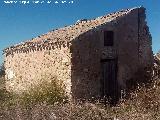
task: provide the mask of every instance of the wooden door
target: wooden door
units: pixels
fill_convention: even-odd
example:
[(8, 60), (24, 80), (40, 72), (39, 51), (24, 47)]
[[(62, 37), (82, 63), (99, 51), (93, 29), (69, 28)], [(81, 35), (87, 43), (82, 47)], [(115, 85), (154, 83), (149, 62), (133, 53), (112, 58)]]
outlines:
[(102, 60), (103, 77), (102, 84), (102, 91), (103, 97), (108, 99), (111, 104), (114, 104), (118, 99), (118, 88), (117, 73), (117, 60), (115, 59), (105, 59), (107, 60)]

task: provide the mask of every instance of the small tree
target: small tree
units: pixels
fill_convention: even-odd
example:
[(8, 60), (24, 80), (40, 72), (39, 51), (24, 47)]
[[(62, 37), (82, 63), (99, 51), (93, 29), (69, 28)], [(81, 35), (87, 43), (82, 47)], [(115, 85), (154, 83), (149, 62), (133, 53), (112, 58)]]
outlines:
[(4, 64), (3, 62), (2, 65), (0, 67), (0, 77), (4, 76), (5, 75), (5, 71)]

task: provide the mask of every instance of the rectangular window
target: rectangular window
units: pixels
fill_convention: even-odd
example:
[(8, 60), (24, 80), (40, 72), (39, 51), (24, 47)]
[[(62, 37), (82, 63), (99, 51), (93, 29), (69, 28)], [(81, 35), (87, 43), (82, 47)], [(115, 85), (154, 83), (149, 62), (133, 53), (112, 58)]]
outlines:
[(114, 36), (114, 32), (112, 31), (104, 31), (104, 46), (113, 46)]

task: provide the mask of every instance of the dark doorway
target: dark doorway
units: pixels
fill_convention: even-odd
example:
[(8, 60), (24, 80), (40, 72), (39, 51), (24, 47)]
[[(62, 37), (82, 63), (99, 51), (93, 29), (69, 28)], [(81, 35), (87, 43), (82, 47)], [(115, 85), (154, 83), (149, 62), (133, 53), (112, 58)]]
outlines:
[(102, 96), (104, 99), (106, 103), (106, 99), (107, 100), (112, 104), (116, 104), (119, 98), (118, 89), (117, 73), (117, 60), (115, 59), (104, 59), (106, 60), (101, 60), (102, 66), (103, 75), (102, 84)]

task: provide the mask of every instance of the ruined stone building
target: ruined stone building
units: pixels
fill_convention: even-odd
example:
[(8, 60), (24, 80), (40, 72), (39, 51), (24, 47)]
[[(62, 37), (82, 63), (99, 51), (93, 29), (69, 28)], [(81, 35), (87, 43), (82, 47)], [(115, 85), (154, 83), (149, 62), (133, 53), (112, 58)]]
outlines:
[(140, 8), (135, 8), (123, 10), (113, 13), (99, 17), (95, 19), (89, 20), (84, 19), (78, 21), (73, 25), (51, 31), (47, 33), (37, 37), (33, 39), (20, 44), (9, 47), (4, 50), (6, 74), (6, 88), (13, 91), (17, 92), (26, 90), (35, 85), (39, 82), (38, 80), (44, 77), (46, 79), (55, 76), (65, 84), (65, 89), (66, 93), (77, 99), (81, 98), (85, 98), (109, 96), (114, 97), (119, 95), (120, 90), (127, 88), (127, 82), (129, 82), (140, 69), (144, 69), (147, 67), (152, 66), (153, 59), (152, 52), (152, 42), (148, 27), (146, 21), (145, 8), (139, 7)]

